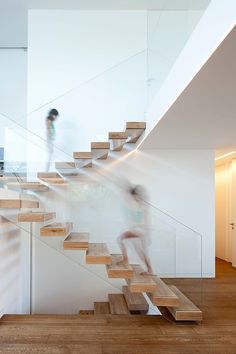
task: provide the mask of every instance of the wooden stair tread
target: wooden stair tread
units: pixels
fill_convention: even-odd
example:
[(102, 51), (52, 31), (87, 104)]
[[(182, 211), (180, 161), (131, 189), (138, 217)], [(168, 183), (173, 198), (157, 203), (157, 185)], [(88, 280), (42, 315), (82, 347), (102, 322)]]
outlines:
[(115, 139), (127, 139), (128, 137), (128, 136), (127, 132), (109, 132), (109, 138), (110, 140)]
[(18, 221), (21, 222), (43, 222), (51, 220), (55, 218), (56, 217), (56, 213), (52, 212), (31, 212), (25, 213), (27, 212), (22, 212), (18, 214)]
[(52, 178), (63, 178), (56, 172), (39, 172), (38, 171), (37, 176), (40, 179), (42, 179), (47, 178), (45, 179)]
[(40, 235), (43, 236), (67, 236), (70, 231), (71, 230), (73, 225), (69, 222), (63, 223), (56, 223), (56, 222), (49, 225), (40, 228)]
[(126, 129), (146, 129), (146, 122), (126, 122)]
[(89, 264), (111, 264), (112, 261), (111, 256), (108, 249), (106, 244), (104, 243), (89, 243), (87, 252), (86, 253), (86, 263)]
[(90, 152), (74, 152), (73, 155), (74, 159), (90, 159), (88, 160), (92, 159), (92, 153)]
[(112, 263), (106, 267), (107, 269), (108, 277), (111, 278), (120, 278), (129, 279), (133, 277), (134, 270), (133, 269), (131, 265), (117, 264), (117, 263), (122, 261), (123, 260), (123, 256), (119, 254), (112, 254), (111, 257)]
[(127, 282), (129, 286), (129, 290), (132, 292), (151, 292), (155, 291), (157, 286), (155, 282), (150, 275), (142, 274), (143, 270), (139, 265), (132, 265), (134, 272), (132, 279), (126, 279), (126, 283)]
[(75, 169), (76, 167), (76, 163), (74, 162), (55, 162), (55, 167), (58, 169)]
[(155, 282), (157, 286), (156, 290), (151, 294), (150, 292), (148, 295), (153, 304), (157, 306), (175, 307), (180, 305), (180, 301), (179, 297), (175, 294), (167, 284), (165, 284), (163, 280), (156, 276), (151, 277)]
[(129, 311), (136, 311), (147, 312), (149, 308), (149, 306), (143, 294), (139, 293), (131, 293), (128, 287), (129, 286), (123, 286), (122, 288), (125, 299), (128, 307)]
[(35, 200), (25, 199), (0, 199), (0, 208), (12, 209), (31, 208), (39, 208), (39, 201)]
[(45, 185), (39, 182), (11, 182), (7, 183), (7, 186), (11, 188), (18, 188), (27, 190), (40, 191), (45, 191), (49, 190), (48, 186)]
[(108, 294), (108, 298), (110, 307), (110, 310), (111, 314), (118, 315), (125, 315), (130, 314), (125, 298), (123, 294)]
[(64, 249), (68, 249), (72, 250), (75, 249), (86, 250), (88, 249), (89, 233), (71, 232), (64, 241), (63, 243)]
[(109, 302), (94, 302), (94, 314), (98, 315), (101, 314), (110, 314), (110, 307)]
[(177, 322), (178, 321), (202, 321), (202, 311), (189, 299), (179, 290), (176, 286), (170, 285), (170, 289), (177, 295), (180, 300), (180, 305), (177, 307), (168, 307), (169, 312), (170, 312)]
[(91, 149), (110, 149), (110, 142), (91, 142)]
[(62, 184), (67, 183), (65, 179), (60, 176), (57, 172), (39, 172), (37, 175), (38, 178), (45, 182), (49, 184)]

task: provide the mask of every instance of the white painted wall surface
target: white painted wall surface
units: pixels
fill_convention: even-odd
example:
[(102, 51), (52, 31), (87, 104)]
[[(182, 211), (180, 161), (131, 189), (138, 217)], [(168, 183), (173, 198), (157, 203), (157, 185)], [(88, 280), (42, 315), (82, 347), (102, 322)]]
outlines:
[(5, 157), (10, 158), (11, 152), (16, 160), (19, 157), (24, 148), (18, 144), (16, 138), (14, 141), (13, 147), (8, 145), (5, 128), (10, 126), (19, 135), (23, 135), (23, 130), (6, 118), (5, 115), (19, 124), (25, 126), (27, 121), (26, 117), (27, 105), (27, 52), (20, 50), (0, 50), (0, 75), (1, 79), (0, 90), (0, 146), (5, 145), (8, 150)]
[[(199, 277), (214, 277), (215, 272), (214, 221), (214, 151), (194, 150), (148, 150), (127, 155), (127, 150), (123, 153), (113, 153), (109, 161), (102, 161), (90, 171), (87, 168), (85, 177), (73, 182), (69, 187), (54, 187), (50, 194), (46, 193), (40, 195), (48, 210), (57, 211), (57, 221), (73, 221), (75, 230), (90, 232), (90, 242), (106, 242), (111, 252), (115, 253), (119, 251), (116, 239), (119, 234), (128, 227), (126, 222), (123, 195), (120, 189), (114, 188), (111, 184), (111, 180), (115, 180), (116, 184), (123, 185), (125, 180), (144, 185), (147, 188), (151, 204), (169, 214), (173, 217), (202, 235), (202, 256), (200, 236), (154, 208), (149, 208), (150, 218), (150, 229), (152, 240), (150, 254), (154, 269), (160, 276)], [(34, 313), (41, 313), (49, 312), (58, 313), (76, 313), (80, 309), (91, 309), (94, 301), (106, 301), (108, 292), (119, 292), (124, 281), (108, 279), (104, 266), (86, 265), (84, 252), (72, 251), (63, 251), (63, 238), (55, 238), (45, 237), (34, 241)], [(130, 258), (133, 263), (138, 261), (137, 256), (131, 250)], [(90, 176), (97, 183), (88, 183)], [(37, 238), (40, 232), (35, 229), (34, 233)]]
[[(1, 209), (1, 216), (5, 216), (10, 222), (6, 224), (1, 218), (0, 239), (0, 317), (4, 314), (12, 314), (29, 313), (30, 309), (30, 249), (29, 224), (26, 224), (19, 226), (16, 221), (17, 210), (5, 210)], [(19, 199), (19, 193), (0, 188), (0, 199)]]
[(236, 3), (234, 0), (230, 0), (222, 2), (221, 0), (212, 0), (207, 8), (188, 41), (175, 63), (161, 88), (161, 89), (153, 100), (146, 115), (147, 125), (148, 126), (145, 139), (141, 144), (144, 148), (149, 148), (148, 143), (148, 133), (150, 133), (150, 137), (158, 127), (158, 122), (163, 118), (167, 118), (166, 114), (175, 101), (205, 63), (223, 40), (236, 24)]

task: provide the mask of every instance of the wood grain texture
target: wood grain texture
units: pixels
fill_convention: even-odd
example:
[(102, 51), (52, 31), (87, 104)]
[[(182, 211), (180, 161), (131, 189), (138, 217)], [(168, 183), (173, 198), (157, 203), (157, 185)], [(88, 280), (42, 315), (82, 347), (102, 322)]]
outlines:
[(75, 162), (55, 162), (55, 165), (56, 169), (75, 169), (76, 167), (76, 166)]
[(177, 307), (181, 303), (179, 298), (176, 294), (163, 280), (155, 276), (151, 278), (155, 281), (155, 282), (157, 286), (155, 291), (153, 293), (149, 293), (148, 295), (153, 304), (157, 306)]
[(177, 321), (201, 321), (202, 319), (202, 311), (175, 286), (169, 285), (170, 289), (177, 295), (180, 300), (180, 305), (177, 307), (168, 307), (168, 309), (175, 319)]
[(147, 312), (149, 308), (149, 306), (146, 300), (143, 295), (144, 294), (138, 293), (131, 293), (128, 287), (129, 286), (123, 286), (122, 288), (125, 299), (128, 307), (129, 311), (136, 311)]
[(0, 335), (1, 341), (0, 354), (46, 354), (152, 354), (235, 354), (236, 342), (236, 269), (226, 262), (217, 260), (216, 279), (165, 279), (166, 283), (175, 285), (202, 310), (204, 315), (201, 324), (192, 322), (188, 323), (183, 322), (175, 323), (171, 314), (166, 318), (161, 316), (125, 315), (103, 315), (98, 316), (84, 315), (14, 315), (4, 316), (0, 321)]
[(39, 172), (38, 171), (37, 176), (39, 179), (46, 178), (61, 178), (61, 176), (56, 172)]
[(16, 189), (29, 190), (39, 192), (48, 191), (49, 189), (49, 187), (39, 182), (21, 182), (23, 183), (15, 182), (9, 182), (11, 183), (7, 183), (7, 185), (9, 188)]
[(126, 122), (126, 129), (144, 129), (142, 130), (146, 129), (146, 122)]
[(124, 139), (124, 140), (128, 138), (128, 136), (127, 132), (109, 132), (109, 138), (110, 140), (117, 139)]
[(130, 279), (133, 277), (134, 271), (131, 265), (126, 265), (121, 263), (123, 259), (122, 255), (118, 254), (113, 254), (111, 255), (112, 261), (112, 263), (106, 267), (107, 269), (108, 278), (119, 278)]
[(39, 208), (39, 203), (37, 200), (23, 199), (0, 199), (0, 208), (11, 209), (30, 208)]
[(83, 233), (75, 232), (71, 232), (64, 241), (63, 243), (64, 249), (73, 250), (86, 250), (88, 249), (89, 233)]
[(58, 223), (56, 222), (49, 225), (40, 228), (40, 236), (67, 236), (68, 234), (71, 230), (73, 226), (73, 224), (69, 222), (63, 223)]
[(110, 149), (110, 142), (91, 142), (91, 149)]
[(104, 243), (89, 243), (88, 249), (86, 253), (86, 263), (89, 264), (111, 264), (112, 260), (107, 245)]
[(116, 315), (125, 315), (130, 314), (125, 298), (123, 294), (108, 294), (108, 298), (110, 307), (110, 310), (111, 314)]
[(94, 302), (94, 313), (95, 315), (99, 315), (110, 314), (110, 307), (109, 302)]
[(92, 153), (90, 152), (74, 152), (73, 155), (74, 159), (90, 159), (88, 160), (92, 159)]
[(18, 221), (21, 222), (43, 222), (51, 220), (55, 218), (56, 217), (56, 213), (50, 212), (22, 212), (18, 214)]
[(130, 291), (136, 293), (149, 292), (153, 292), (155, 291), (157, 286), (155, 282), (153, 281), (152, 276), (147, 275), (143, 275), (143, 269), (138, 265), (132, 265), (133, 271), (134, 269), (134, 274), (132, 278), (133, 279), (126, 279)]

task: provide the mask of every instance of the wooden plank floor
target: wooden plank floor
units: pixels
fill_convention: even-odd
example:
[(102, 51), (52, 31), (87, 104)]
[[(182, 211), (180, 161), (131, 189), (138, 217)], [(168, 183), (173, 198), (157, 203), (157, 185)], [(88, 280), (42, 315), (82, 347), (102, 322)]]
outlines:
[(35, 317), (23, 316), (18, 319), (10, 317), (3, 319), (0, 323), (0, 354), (12, 353), (23, 354), (33, 353), (42, 354), (114, 354), (191, 354), (236, 354), (236, 270), (228, 263), (218, 260), (217, 265), (217, 279), (206, 279), (201, 282), (196, 279), (177, 279), (167, 281), (176, 285), (203, 310), (204, 319), (202, 324), (186, 323), (174, 323), (170, 319), (159, 316), (143, 316), (139, 315), (123, 316), (102, 315), (96, 316), (89, 315), (79, 316), (39, 316)]

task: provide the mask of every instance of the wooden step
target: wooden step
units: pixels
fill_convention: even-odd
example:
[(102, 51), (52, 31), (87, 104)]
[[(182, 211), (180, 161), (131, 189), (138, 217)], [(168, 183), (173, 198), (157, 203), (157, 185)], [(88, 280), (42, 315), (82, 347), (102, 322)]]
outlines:
[(112, 263), (106, 267), (107, 269), (108, 277), (111, 278), (120, 278), (129, 279), (133, 277), (134, 271), (131, 265), (117, 264), (117, 263), (122, 261), (123, 259), (122, 255), (117, 254), (113, 254), (111, 255), (112, 261)]
[(88, 160), (86, 159), (91, 160), (92, 158), (92, 153), (90, 152), (74, 152), (73, 154), (73, 158), (76, 159), (83, 159)]
[(110, 307), (109, 302), (94, 302), (94, 313), (95, 315), (99, 315), (110, 314)]
[(68, 234), (71, 230), (73, 226), (73, 224), (69, 222), (63, 223), (56, 223), (56, 222), (49, 225), (40, 228), (40, 235), (43, 236), (67, 236)]
[(108, 297), (110, 309), (111, 314), (116, 315), (126, 315), (130, 314), (125, 298), (123, 294), (108, 294)]
[(125, 132), (109, 132), (109, 139), (112, 140), (117, 139), (121, 140), (119, 139), (123, 140), (122, 139), (126, 140), (128, 138), (128, 134)]
[(178, 297), (171, 289), (168, 285), (164, 283), (164, 281), (157, 277), (153, 276), (152, 278), (155, 282), (157, 286), (156, 290), (152, 293), (149, 293), (148, 295), (153, 304), (157, 306), (171, 307), (175, 307), (180, 305), (180, 300)]
[(126, 132), (128, 135), (127, 143), (136, 143), (137, 141), (143, 133), (146, 128), (146, 122), (127, 122), (126, 125)]
[(9, 188), (20, 189), (33, 191), (37, 192), (41, 192), (48, 191), (49, 189), (49, 187), (39, 182), (9, 182), (11, 183), (7, 183), (7, 185)]
[(127, 284), (129, 285), (129, 289), (130, 291), (135, 293), (146, 292), (153, 292), (155, 291), (157, 286), (151, 276), (144, 274), (140, 274), (144, 272), (142, 268), (138, 265), (132, 265), (134, 272), (132, 279), (126, 279)]
[(111, 145), (110, 147), (112, 151), (121, 151), (128, 138), (128, 136), (127, 132), (110, 132), (109, 134), (109, 138)]
[(92, 142), (91, 145), (92, 156), (94, 160), (99, 159), (107, 159), (109, 153), (110, 147), (110, 142)]
[(48, 178), (46, 179), (51, 178), (61, 178), (61, 176), (56, 172), (38, 172), (37, 175), (38, 178), (41, 179)]
[(60, 170), (61, 169), (75, 169), (76, 167), (76, 163), (74, 162), (55, 162), (55, 167)]
[(18, 214), (18, 221), (21, 222), (43, 222), (51, 220), (55, 218), (56, 217), (56, 213), (50, 212), (31, 212), (25, 213), (27, 212), (23, 212)]
[(176, 287), (170, 284), (170, 288), (176, 295), (180, 300), (180, 305), (177, 307), (168, 307), (169, 312), (170, 312), (176, 321), (202, 321), (202, 311), (190, 300)]
[(13, 209), (30, 208), (39, 208), (39, 201), (27, 199), (0, 199), (0, 208), (9, 209)]
[(110, 142), (92, 142), (91, 145), (91, 149), (108, 149), (109, 151), (110, 147)]
[(126, 129), (146, 129), (146, 122), (126, 122)]
[(86, 253), (86, 263), (89, 264), (111, 264), (112, 261), (111, 256), (108, 249), (106, 244), (104, 243), (89, 243), (87, 252)]
[(128, 287), (129, 286), (123, 286), (122, 288), (125, 299), (128, 307), (129, 311), (133, 312), (137, 312), (147, 313), (149, 308), (149, 306), (143, 294), (139, 293), (131, 293)]
[(39, 172), (37, 175), (38, 178), (45, 182), (49, 184), (62, 184), (66, 183), (66, 180), (60, 176), (57, 172)]
[(94, 310), (80, 310), (79, 313), (79, 315), (94, 315)]
[(64, 249), (71, 250), (86, 250), (88, 249), (89, 233), (83, 233), (75, 232), (71, 232), (64, 241), (63, 243)]
[(73, 155), (73, 157), (76, 161), (76, 168), (81, 168), (92, 167), (92, 152), (74, 152)]

